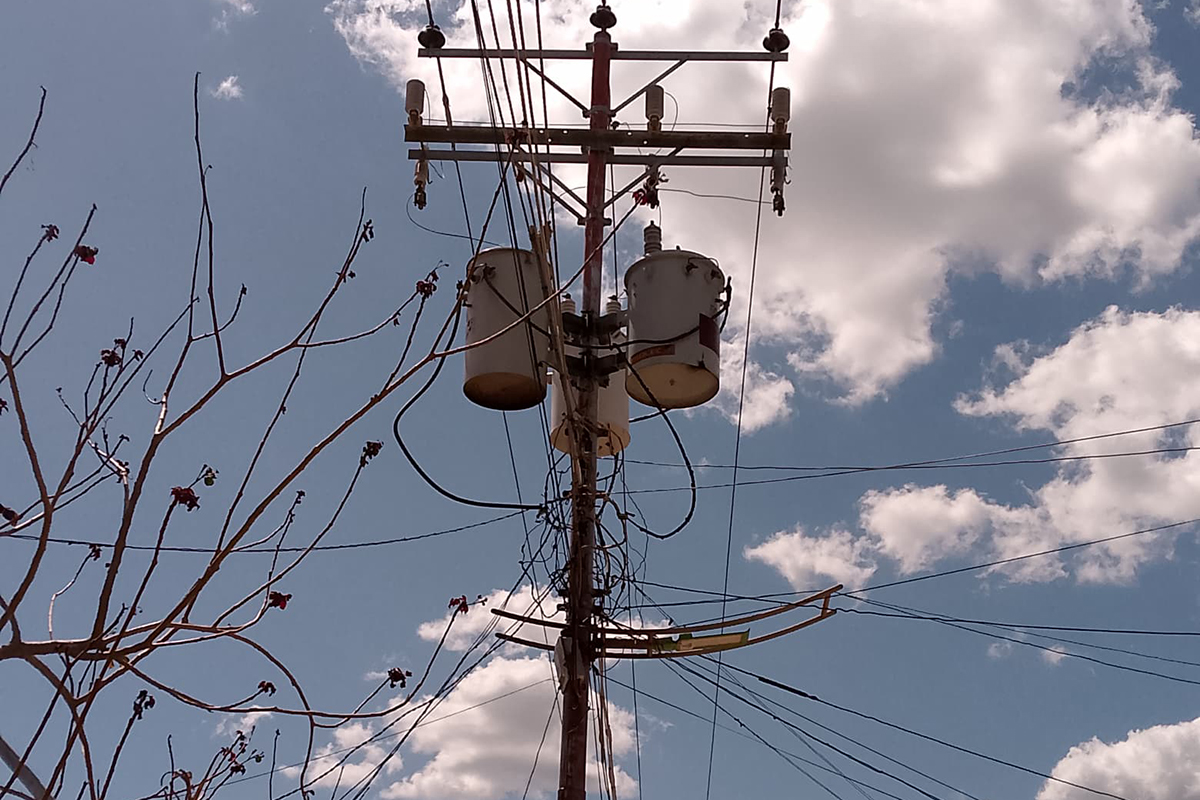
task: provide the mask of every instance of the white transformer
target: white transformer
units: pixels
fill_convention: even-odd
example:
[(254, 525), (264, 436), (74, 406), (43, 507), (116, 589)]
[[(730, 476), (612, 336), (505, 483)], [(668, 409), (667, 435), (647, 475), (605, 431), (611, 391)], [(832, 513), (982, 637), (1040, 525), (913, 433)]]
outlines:
[(466, 341), (468, 345), (497, 337), (465, 352), (465, 374), (463, 390), (467, 398), (478, 405), (495, 410), (520, 410), (535, 407), (543, 401), (546, 393), (545, 366), (549, 349), (548, 337), (542, 332), (548, 330), (550, 316), (547, 304), (533, 313), (528, 321), (516, 325), (502, 334), (495, 336), (546, 299), (537, 259), (531, 251), (517, 249), (497, 248), (478, 253), (467, 270), (471, 276), (467, 297)]
[(723, 309), (721, 297), (725, 287), (725, 277), (715, 261), (691, 250), (661, 250), (661, 230), (652, 223), (646, 228), (646, 254), (626, 271), (625, 282), (628, 299), (628, 355), (632, 368), (625, 384), (629, 395), (643, 404), (668, 408), (686, 408), (701, 405), (715, 396), (719, 389), (720, 359), (720, 331), (716, 318)]
[[(608, 376), (608, 385), (598, 388), (598, 421), (597, 454), (602, 457), (612, 456), (624, 449), (631, 441), (629, 419), (629, 397), (626, 391), (626, 370), (622, 369)], [(552, 374), (551, 403), (551, 419), (553, 426), (550, 435), (550, 442), (559, 451), (570, 454), (575, 450), (573, 437), (569, 434), (566, 423), (567, 410), (563, 390), (563, 377), (555, 370)], [(610, 314), (620, 312), (620, 303), (614, 299), (609, 301), (605, 312)], [(575, 302), (567, 297), (562, 303), (563, 312), (575, 313)], [(624, 336), (618, 333), (613, 335), (613, 344), (623, 344)], [(578, 348), (567, 346), (567, 355), (578, 355)], [(602, 356), (607, 351), (601, 350)]]

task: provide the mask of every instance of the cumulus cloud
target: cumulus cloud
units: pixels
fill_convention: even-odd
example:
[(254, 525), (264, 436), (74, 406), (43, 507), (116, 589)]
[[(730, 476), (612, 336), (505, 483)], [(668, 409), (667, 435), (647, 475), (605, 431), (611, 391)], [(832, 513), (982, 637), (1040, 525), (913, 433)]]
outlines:
[(214, 28), (223, 31), (227, 31), (232, 20), (252, 16), (257, 13), (257, 8), (251, 0), (215, 0), (220, 7), (217, 15), (213, 21)]
[[(996, 272), (1013, 285), (1036, 287), (1076, 277), (1111, 279), (1128, 276), (1143, 284), (1178, 268), (1185, 248), (1200, 235), (1200, 148), (1192, 118), (1171, 103), (1176, 76), (1149, 55), (1154, 30), (1133, 0), (1076, 0), (1024, 4), (809, 0), (794, 4), (783, 23), (793, 42), (777, 83), (793, 88), (793, 176), (785, 219), (765, 218), (758, 259), (754, 359), (784, 352), (790, 375), (763, 369), (767, 390), (752, 396), (747, 416), (759, 425), (778, 418), (796, 380), (819, 380), (846, 402), (863, 402), (879, 395), (938, 354), (933, 324), (948, 302), (947, 279), (953, 273)], [(620, 5), (614, 36), (625, 48), (660, 47), (664, 41), (687, 41), (695, 49), (759, 48), (771, 9), (713, 0), (651, 0)], [(416, 34), (425, 21), (413, 0), (335, 0), (326, 7), (351, 52), (401, 87), (411, 77), (425, 78), (432, 110), (441, 106), (432, 60), (416, 59)], [(746, 296), (756, 208), (751, 204), (664, 194), (663, 223), (667, 238), (718, 258), (735, 284), (735, 304)], [(747, 65), (689, 65), (663, 83), (679, 100), (681, 121), (758, 122), (765, 106), (766, 70)], [(541, 5), (547, 47), (577, 47), (592, 36), (583, 0), (548, 0)], [(754, 171), (670, 169), (671, 187), (711, 194), (754, 196), (758, 182)], [(450, 97), (460, 119), (487, 119), (477, 65), (454, 59), (446, 64)], [(452, 46), (475, 46), (469, 6), (452, 2), (438, 19)], [(1096, 98), (1078, 90), (1099, 62), (1130, 80)], [(586, 95), (586, 62), (556, 62), (555, 77), (580, 96)], [(615, 95), (637, 87), (654, 67), (619, 63), (614, 70)], [(579, 113), (551, 91), (551, 117), (568, 121)], [(636, 102), (624, 121), (642, 125)], [(531, 1), (520, 3), (527, 22), (535, 17)]]
[(896, 561), (900, 570), (906, 574), (923, 570), (936, 560), (968, 551), (989, 524), (989, 509), (987, 503), (971, 490), (961, 490), (952, 493), (944, 486), (919, 487), (911, 484), (899, 489), (868, 492), (861, 500), (860, 522), (863, 528), (876, 539), (879, 552)]
[(1003, 641), (996, 641), (989, 644), (986, 652), (989, 658), (997, 660), (1005, 658), (1012, 654), (1014, 647), (1013, 642)]
[(243, 96), (243, 90), (236, 75), (230, 75), (219, 83), (217, 87), (209, 92), (216, 99), (226, 100), (241, 99)]
[[(1200, 773), (1196, 770), (1200, 761), (1200, 718), (1175, 724), (1131, 731), (1123, 741), (1108, 744), (1095, 738), (1071, 748), (1050, 773), (1056, 778), (1116, 795), (1144, 800), (1200, 800)], [(1036, 800), (1082, 800), (1096, 797), (1091, 792), (1047, 780), (1037, 795)]]
[[(744, 393), (742, 389), (742, 368), (745, 361), (745, 332), (739, 332), (722, 345), (721, 390), (714, 400), (715, 406), (730, 422), (736, 422), (740, 411), (742, 432), (750, 433), (765, 427), (790, 415), (790, 400), (796, 389), (792, 380), (753, 361), (746, 366)], [(738, 401), (744, 394), (744, 401)]]
[[(1017, 375), (1003, 387), (989, 387), (958, 402), (960, 413), (977, 416), (998, 416), (1012, 421), (1019, 430), (1049, 430), (1059, 442), (1108, 432), (1168, 424), (1200, 416), (1200, 313), (1176, 308), (1160, 313), (1122, 311), (1112, 306), (1101, 315), (1076, 329), (1065, 344), (1041, 356), (1027, 356), (1013, 363)], [(1055, 477), (1033, 492), (1030, 504), (1015, 506), (986, 503), (987, 513), (995, 529), (992, 548), (1002, 557), (1200, 516), (1200, 461), (1194, 452), (1180, 452), (1150, 457), (1100, 459), (1062, 468)], [(1131, 581), (1140, 565), (1172, 554), (1172, 534), (1135, 537), (1084, 550), (1074, 560), (1076, 575), (1081, 581)], [(1103, 454), (1168, 447), (1183, 448), (1200, 446), (1200, 434), (1192, 425), (1174, 429), (1062, 446), (1065, 455)], [(1031, 579), (1054, 577), (1062, 572), (1062, 561), (1038, 558), (1038, 563), (1028, 562), (1014, 574)]]
[[(356, 785), (376, 774), (394, 775), (403, 769), (403, 760), (397, 753), (385, 762), (395, 737), (390, 741), (383, 740), (387, 747), (374, 737), (380, 732), (374, 725), (362, 722), (348, 722), (333, 730), (333, 739), (316, 750), (307, 774), (308, 787), (332, 788), (338, 786), (345, 788)], [(281, 771), (286, 777), (295, 778), (301, 773), (299, 767), (287, 767)]]
[[(469, 612), (464, 615), (448, 610), (444, 617), (423, 623), (418, 627), (418, 635), (426, 641), (437, 642), (446, 634), (445, 648), (455, 651), (464, 651), (470, 648), (478, 637), (498, 620), (490, 611), (497, 608), (532, 618), (559, 621), (565, 621), (565, 614), (557, 608), (557, 601), (545, 589), (526, 584), (510, 595), (507, 590), (498, 589), (471, 604)], [(498, 626), (500, 630), (518, 638), (552, 644), (557, 634), (555, 629), (503, 619)]]
[(798, 590), (816, 590), (827, 578), (851, 587), (859, 587), (875, 572), (876, 566), (872, 554), (872, 543), (864, 537), (857, 537), (847, 530), (835, 530), (822, 535), (811, 535), (798, 525), (794, 530), (776, 533), (760, 544), (745, 548), (744, 557), (774, 567)]
[(271, 712), (265, 711), (252, 711), (241, 715), (224, 715), (215, 727), (213, 735), (218, 737), (231, 736), (240, 731), (248, 736), (257, 725), (264, 720), (271, 717)]
[(1052, 666), (1058, 666), (1067, 656), (1068, 650), (1064, 647), (1056, 645), (1041, 651), (1041, 657), (1046, 663)]
[[(380, 792), (383, 798), (493, 798), (523, 792), (532, 770), (531, 796), (552, 796), (557, 788), (557, 742), (560, 735), (561, 716), (556, 704), (557, 680), (551, 659), (545, 655), (530, 657), (527, 649), (512, 645), (467, 676), (444, 699), (426, 722), (415, 729), (408, 747), (413, 753), (429, 756), (423, 765), (393, 781)], [(495, 590), (473, 605), (467, 614), (455, 616), (444, 647), (465, 652), (496, 618), (489, 609), (502, 607), (524, 616), (561, 621), (564, 617), (543, 588), (526, 585), (511, 594), (506, 590)], [(612, 753), (618, 759), (632, 752), (635, 744), (633, 713), (609, 702), (606, 707), (612, 739)], [(558, 630), (503, 619), (499, 628), (520, 638), (553, 643)], [(449, 614), (421, 625), (417, 634), (428, 642), (440, 641), (453, 617)], [(618, 793), (627, 796), (637, 788), (634, 779), (619, 766), (614, 769)], [(594, 735), (588, 773), (589, 792), (599, 792)], [(545, 730), (546, 739), (534, 772), (534, 758)], [(593, 694), (591, 705), (593, 715), (602, 702)]]
[[(1012, 343), (997, 349), (997, 365), (1008, 379), (959, 398), (955, 406), (962, 415), (1000, 418), (1022, 431), (1046, 431), (1061, 444), (1055, 453), (1062, 456), (1111, 456), (1122, 452), (1170, 449), (1162, 454), (1065, 462), (1045, 484), (1028, 489), (1025, 502), (1002, 503), (971, 488), (911, 484), (867, 492), (859, 502), (860, 536), (838, 530), (824, 537), (785, 531), (746, 551), (746, 556), (774, 566), (795, 585), (809, 586), (814, 575), (867, 576), (883, 558), (891, 561), (902, 575), (926, 570), (944, 560), (973, 553), (981, 560), (1005, 559), (1126, 532), (1200, 518), (1200, 450), (1200, 426), (1189, 425), (1119, 437), (1077, 441), (1105, 433), (1167, 425), (1200, 417), (1200, 311), (1126, 312), (1112, 306), (1072, 332), (1064, 345), (1043, 350), (1026, 343)], [(1172, 556), (1175, 530), (1130, 537), (1064, 554), (1025, 560), (995, 568), (1012, 581), (1047, 581), (1071, 575), (1082, 583), (1131, 583), (1143, 565)]]
[[(437, 721), (415, 729), (411, 741), (411, 750), (431, 757), (421, 768), (386, 787), (380, 795), (385, 798), (497, 798), (522, 791), (533, 772), (531, 791), (537, 796), (551, 796), (557, 788), (558, 761), (556, 744), (560, 735), (560, 718), (555, 706), (556, 688), (548, 658), (497, 657), (466, 677), (436, 711)], [(631, 753), (635, 743), (632, 713), (609, 703), (607, 707), (612, 736), (612, 751), (618, 758)], [(615, 771), (619, 796), (636, 790), (636, 782), (619, 766)], [(588, 776), (589, 792), (599, 792), (593, 737)], [(534, 770), (534, 761), (545, 729), (547, 738)], [(593, 709), (600, 703), (593, 695)]]

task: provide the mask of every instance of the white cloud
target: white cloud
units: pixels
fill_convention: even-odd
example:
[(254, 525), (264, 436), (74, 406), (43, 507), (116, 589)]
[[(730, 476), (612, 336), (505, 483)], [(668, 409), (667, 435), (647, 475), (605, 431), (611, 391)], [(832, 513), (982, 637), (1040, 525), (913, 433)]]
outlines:
[(1200, 0), (1190, 0), (1189, 4), (1184, 10), (1184, 15), (1187, 20), (1194, 25), (1200, 26)]
[(243, 96), (243, 90), (236, 75), (230, 75), (219, 83), (217, 87), (209, 92), (214, 98), (224, 100), (241, 99)]
[[(513, 644), (465, 678), (440, 704), (427, 722), (413, 732), (411, 751), (431, 756), (423, 766), (382, 790), (384, 798), (493, 798), (523, 791), (556, 696), (556, 680), (550, 658), (543, 654), (531, 658), (528, 649)], [(486, 603), (474, 602), (468, 614), (456, 616), (444, 646), (455, 651), (464, 651), (497, 619), (489, 610), (502, 607), (524, 616), (562, 621), (564, 616), (544, 588), (525, 585), (509, 596), (508, 590), (496, 590), (485, 596)], [(558, 747), (561, 715), (555, 711), (531, 786), (531, 796), (552, 796), (557, 787)], [(607, 706), (614, 753), (618, 759), (632, 752), (635, 740), (632, 713), (609, 702)], [(552, 644), (557, 637), (557, 629), (501, 619), (499, 629), (518, 637)], [(451, 618), (449, 610), (443, 617), (421, 624), (417, 634), (428, 643), (440, 641)], [(619, 795), (628, 796), (637, 783), (619, 766), (615, 773)], [(598, 792), (594, 734), (589, 759), (589, 791)], [(593, 694), (593, 716), (600, 700)], [(642, 626), (654, 626), (653, 622), (639, 621)]]
[[(1147, 56), (1153, 29), (1132, 0), (1072, 0), (1011, 6), (939, 0), (923, 3), (809, 1), (795, 5), (784, 25), (794, 43), (779, 82), (794, 88), (793, 174), (788, 217), (763, 221), (755, 334), (785, 349), (799, 374), (833, 378), (851, 402), (873, 398), (938, 353), (930, 326), (945, 300), (947, 275), (955, 269), (994, 270), (1013, 283), (1030, 285), (1080, 275), (1110, 278), (1127, 272), (1143, 280), (1177, 269), (1183, 248), (1200, 233), (1200, 200), (1192, 189), (1200, 176), (1200, 147), (1191, 118), (1170, 104), (1174, 75)], [(664, 39), (685, 40), (698, 49), (756, 48), (769, 21), (765, 13), (714, 0), (624, 4), (614, 34), (624, 47), (659, 47)], [(417, 60), (415, 38), (423, 20), (412, 0), (335, 0), (327, 8), (353, 54), (383, 71), (397, 87), (418, 76), (436, 93), (432, 65)], [(671, 194), (662, 212), (667, 238), (719, 257), (740, 291), (746, 289), (754, 206)], [(679, 98), (683, 120), (752, 121), (760, 117), (766, 70), (693, 65), (666, 86)], [(1122, 60), (1139, 76), (1138, 87), (1093, 102), (1068, 90), (1098, 57)], [(548, 46), (577, 46), (590, 37), (587, 3), (557, 0), (541, 4)], [(719, 194), (754, 195), (757, 176), (739, 171), (671, 169), (672, 187)], [(447, 64), (450, 93), (460, 118), (487, 118), (475, 64)], [(474, 45), (469, 14), (461, 8), (438, 19), (452, 44)], [(584, 90), (586, 65), (565, 61), (554, 66), (564, 85)], [(627, 64), (614, 71), (617, 93), (646, 76)], [(777, 382), (760, 417), (774, 418), (784, 384)], [(551, 93), (552, 115), (569, 120), (576, 112)]]
[[(822, 538), (783, 531), (745, 555), (773, 565), (795, 585), (810, 587), (814, 575), (870, 574), (879, 558), (891, 559), (902, 574), (924, 571), (941, 561), (974, 552), (980, 560), (1005, 559), (1159, 525), (1200, 518), (1200, 451), (1067, 462), (1042, 486), (1027, 489), (1027, 501), (1008, 504), (989, 499), (974, 489), (913, 485), (867, 492), (860, 501), (859, 524), (866, 535), (856, 538), (844, 530)], [(1125, 312), (1113, 307), (1073, 331), (1065, 344), (1040, 352), (1025, 342), (998, 347), (997, 366), (1010, 375), (1006, 382), (957, 399), (958, 412), (971, 416), (1001, 417), (1022, 431), (1046, 430), (1058, 441), (1200, 418), (1200, 311)], [(1143, 565), (1172, 556), (1175, 530), (1117, 540), (1063, 555), (1026, 560), (996, 568), (1012, 581), (1047, 581), (1072, 575), (1082, 583), (1131, 583)], [(1088, 456), (1165, 448), (1200, 447), (1200, 425), (1063, 445), (1047, 455)]]
[(214, 28), (221, 31), (228, 31), (231, 20), (252, 16), (257, 13), (257, 8), (251, 0), (214, 0), (221, 7), (213, 22)]
[(989, 644), (987, 650), (988, 657), (997, 660), (1005, 658), (1011, 654), (1014, 648), (1014, 643), (1006, 641), (996, 641)]
[(249, 736), (252, 730), (262, 721), (271, 717), (271, 712), (265, 711), (252, 711), (241, 715), (224, 715), (215, 727), (213, 735), (218, 737), (231, 736), (240, 731)]
[[(403, 761), (398, 753), (383, 763), (395, 741), (395, 737), (381, 743), (368, 741), (379, 732), (371, 723), (355, 721), (345, 723), (333, 730), (333, 739), (316, 750), (307, 772), (308, 787), (330, 788), (337, 786), (346, 789), (375, 774), (394, 775), (403, 769)], [(300, 767), (288, 767), (281, 770), (286, 777), (294, 778), (300, 775)], [(352, 748), (357, 748), (353, 753), (347, 752)], [(339, 761), (344, 758), (345, 764)]]
[[(1110, 306), (1101, 316), (1077, 328), (1065, 344), (1043, 355), (1012, 362), (1017, 376), (1002, 388), (988, 388), (957, 403), (962, 414), (1007, 417), (1021, 430), (1048, 430), (1060, 441), (1120, 430), (1166, 424), (1200, 416), (1200, 312), (1171, 309), (1161, 313), (1127, 313)], [(1193, 452), (1147, 457), (1101, 459), (1061, 468), (1056, 476), (1033, 492), (1029, 506), (1010, 506), (988, 503), (987, 512), (996, 530), (992, 541), (996, 556), (1005, 557), (1121, 532), (1200, 516), (1200, 458)], [(1141, 564), (1172, 555), (1173, 534), (1141, 536), (1083, 550), (1073, 561), (1079, 580), (1130, 582)], [(1200, 445), (1200, 430), (1189, 428), (1066, 445), (1061, 450), (1066, 455), (1100, 454), (1136, 450)], [(1028, 562), (1014, 574), (1033, 579), (1061, 575), (1062, 563), (1052, 558)]]
[(1040, 651), (1042, 659), (1048, 664), (1052, 666), (1058, 666), (1063, 660), (1068, 652), (1066, 648), (1061, 646), (1056, 645)]
[(473, 602), (466, 614), (449, 611), (441, 618), (423, 623), (418, 627), (418, 635), (426, 641), (436, 642), (440, 640), (454, 616), (453, 624), (446, 638), (446, 648), (455, 651), (466, 651), (488, 627), (498, 621), (498, 629), (518, 638), (552, 644), (557, 636), (557, 629), (503, 619), (498, 620), (490, 611), (494, 608), (504, 609), (523, 616), (559, 621), (565, 620), (565, 614), (557, 608), (557, 600), (544, 589), (525, 585), (513, 592), (510, 599), (508, 590), (497, 589), (484, 597), (485, 602)]
[[(1120, 796), (1145, 800), (1200, 800), (1200, 718), (1171, 725), (1161, 725), (1142, 730), (1131, 731), (1123, 741), (1107, 744), (1095, 738), (1071, 748), (1051, 772), (1054, 777)], [(1092, 793), (1048, 780), (1038, 793), (1036, 800), (1084, 800), (1096, 797)]]
[(901, 572), (911, 573), (923, 570), (936, 560), (968, 551), (989, 524), (989, 505), (971, 490), (962, 490), (952, 493), (944, 486), (919, 487), (910, 484), (900, 489), (868, 492), (861, 500), (860, 525), (876, 539), (878, 550), (884, 555), (896, 561)]
[(822, 536), (808, 534), (798, 525), (794, 530), (777, 532), (761, 544), (744, 549), (744, 557), (775, 567), (798, 591), (822, 589), (828, 578), (853, 588), (859, 587), (875, 572), (876, 566), (871, 554), (872, 544), (864, 537), (856, 537), (846, 530), (834, 530)]
[[(792, 380), (751, 360), (746, 369), (744, 401), (741, 405), (742, 432), (751, 433), (790, 416), (790, 400), (795, 390)], [(713, 402), (717, 410), (731, 422), (736, 423), (739, 412), (739, 398), (742, 388), (742, 371), (745, 349), (745, 336), (743, 331), (738, 330), (722, 344), (721, 390)]]
[[(434, 715), (439, 721), (415, 729), (411, 741), (411, 751), (432, 756), (422, 767), (382, 790), (383, 798), (497, 798), (522, 791), (528, 781), (549, 715), (550, 723), (530, 788), (534, 796), (552, 796), (557, 787), (559, 716), (553, 709), (556, 693), (548, 658), (497, 657), (471, 674), (441, 703)], [(629, 754), (635, 745), (632, 713), (609, 703), (608, 707), (613, 751), (618, 758)], [(618, 796), (629, 796), (637, 784), (623, 769), (616, 768)], [(588, 777), (589, 791), (598, 792), (593, 735)], [(495, 698), (522, 689), (510, 697)], [(592, 706), (598, 705), (593, 695)]]

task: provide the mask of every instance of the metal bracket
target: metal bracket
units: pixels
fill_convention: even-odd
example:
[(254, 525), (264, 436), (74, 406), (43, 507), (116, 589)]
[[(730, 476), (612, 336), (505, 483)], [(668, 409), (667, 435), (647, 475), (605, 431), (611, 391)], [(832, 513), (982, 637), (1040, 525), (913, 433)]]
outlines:
[(626, 324), (627, 314), (624, 310), (603, 315), (597, 318), (586, 313), (581, 315), (570, 312), (562, 312), (564, 332), (578, 343), (588, 337), (596, 337), (603, 343), (609, 343), (613, 334)]
[(571, 376), (577, 378), (586, 376), (595, 380), (600, 380), (622, 369), (626, 358), (621, 354), (615, 354), (599, 357), (586, 354), (578, 356), (566, 355), (565, 359), (568, 372)]

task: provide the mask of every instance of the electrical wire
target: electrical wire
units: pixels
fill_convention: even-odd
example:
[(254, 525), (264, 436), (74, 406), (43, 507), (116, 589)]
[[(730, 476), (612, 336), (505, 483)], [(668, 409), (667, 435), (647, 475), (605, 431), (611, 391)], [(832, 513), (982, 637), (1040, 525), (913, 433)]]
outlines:
[[(270, 554), (290, 552), (351, 550), (387, 546), (438, 537), (482, 527), (523, 515), (527, 511), (517, 511), (478, 522), (446, 529), (394, 538), (324, 545), (271, 547), (267, 546), (234, 549), (230, 554)], [(150, 551), (204, 554), (211, 555), (221, 551), (214, 548), (164, 545), (160, 546), (127, 544), (126, 549), (133, 551)], [(106, 549), (114, 547), (112, 543), (84, 539), (62, 538), (51, 538), (44, 540), (54, 544), (77, 545)], [(40, 536), (25, 534), (8, 534), (4, 538), (33, 541), (40, 541)]]
[(626, 516), (639, 530), (655, 539), (668, 539), (682, 531), (690, 522), (695, 512), (697, 501), (695, 474), (681, 437), (667, 414), (665, 409), (642, 378), (628, 357), (627, 352), (620, 351), (619, 355), (623, 358), (629, 374), (633, 376), (654, 405), (658, 408), (658, 413), (666, 424), (679, 450), (687, 469), (691, 488), (689, 508), (683, 520), (670, 532), (663, 534), (657, 533)]
[[(844, 596), (860, 599), (858, 595), (868, 592), (1002, 566), (1024, 560), (1053, 555), (1139, 536), (1162, 532), (1200, 523), (1200, 518), (1193, 518), (1072, 544), (1011, 557), (868, 586), (839, 593)], [(694, 606), (720, 603), (721, 599), (767, 603), (777, 603), (782, 599), (806, 596), (818, 590), (791, 591), (751, 595), (741, 595), (652, 582), (643, 580), (646, 585), (710, 596), (715, 599), (661, 603), (662, 607)]]
[(755, 679), (765, 684), (830, 708), (852, 715), (977, 758), (1097, 795), (1112, 798), (1112, 800), (1129, 800), (1122, 796), (1072, 782), (1046, 773), (973, 750), (866, 713), (857, 711), (818, 697), (799, 688), (770, 678), (746, 669), (727, 664), (725, 668)]
[[(931, 621), (953, 628), (986, 637), (1005, 641), (1036, 649), (1043, 652), (1053, 654), (1057, 657), (1074, 658), (1114, 669), (1189, 685), (1200, 686), (1200, 680), (1196, 680), (1109, 661), (1059, 648), (1052, 647), (990, 631), (981, 630), (948, 620), (932, 616), (923, 616), (913, 613), (912, 618), (924, 621)], [(1144, 655), (1131, 651), (1119, 650), (1117, 651), (1132, 655)], [(1194, 662), (1185, 662), (1191, 666), (1200, 666)], [(1083, 643), (1072, 642), (1078, 646)]]
[[(806, 759), (802, 756), (774, 746), (756, 734), (750, 733), (751, 729), (743, 722), (738, 719), (739, 729), (718, 722), (718, 728), (765, 747), (780, 756), (795, 768), (791, 758), (819, 770), (836, 774), (832, 769), (820, 763)], [(631, 686), (615, 678), (609, 677), (612, 683), (635, 692), (635, 696), (650, 700), (707, 724), (710, 721), (708, 717), (643, 690), (633, 690)], [(847, 778), (858, 785), (896, 800), (904, 800), (898, 796), (864, 781)], [(727, 710), (721, 709), (727, 716), (731, 716)]]
[[(756, 211), (744, 338), (743, 356), (740, 380), (729, 513), (725, 559), (723, 575), (723, 590), (728, 591), (733, 531), (735, 520), (738, 473), (746, 384), (749, 361), (749, 353), (752, 330), (752, 317), (763, 210), (762, 197), (766, 182), (766, 166), (760, 169), (760, 183), (758, 191), (759, 205)], [(710, 798), (712, 772), (715, 750), (717, 705), (721, 689), (719, 670), (714, 686), (712, 727), (705, 798)], [(775, 73), (775, 62), (771, 62), (768, 90), (768, 129), (770, 124), (769, 106), (774, 87)], [(725, 616), (725, 606), (722, 602), (722, 616)]]
[[(1200, 448), (1189, 446), (1177, 448), (1166, 448), (1118, 453), (1052, 457), (1040, 459), (1028, 459), (954, 464), (942, 463), (934, 465), (921, 463), (840, 468), (830, 472), (816, 472), (779, 478), (746, 480), (738, 482), (738, 486), (757, 486), (789, 483), (875, 472), (915, 470), (937, 470), (987, 468), (1070, 462), (1081, 462), (1120, 458), (1139, 457), (1190, 452)], [(646, 489), (630, 490), (636, 494), (657, 494), (687, 491), (687, 487), (656, 487)], [(699, 484), (698, 490), (712, 490), (732, 487), (733, 483)], [(757, 469), (777, 469), (810, 470), (816, 468), (804, 467), (780, 467), (764, 466)], [(652, 466), (674, 467), (679, 465), (653, 461)]]

